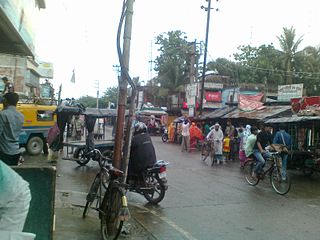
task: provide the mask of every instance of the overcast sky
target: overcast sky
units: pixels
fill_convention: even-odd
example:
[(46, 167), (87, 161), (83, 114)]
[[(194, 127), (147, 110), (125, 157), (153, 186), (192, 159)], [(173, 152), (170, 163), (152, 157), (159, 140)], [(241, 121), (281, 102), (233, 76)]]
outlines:
[[(53, 62), (54, 66), (54, 78), (52, 82), (56, 88), (62, 83), (62, 97), (77, 97), (85, 95), (96, 96), (98, 81), (101, 94), (108, 87), (117, 86), (117, 73), (114, 66), (119, 64), (116, 51), (116, 33), (122, 6), (122, 0), (46, 0), (47, 9), (40, 11), (41, 22), (37, 31), (36, 52), (41, 60)], [(237, 52), (237, 46), (249, 44), (256, 46), (272, 43), (279, 49), (277, 37), (281, 35), (284, 27), (289, 27), (293, 26), (296, 30), (297, 38), (303, 35), (303, 41), (299, 49), (309, 45), (317, 47), (320, 43), (320, 33), (319, 29), (320, 15), (317, 10), (319, 4), (317, 0), (222, 0), (216, 1), (212, 0), (212, 8), (219, 8), (219, 12), (212, 10), (210, 24), (208, 50), (208, 61), (221, 57), (232, 59), (232, 55)], [(205, 41), (206, 13), (200, 5), (207, 6), (207, 2), (203, 0), (135, 0), (134, 5), (133, 23), (130, 58), (130, 76), (135, 77), (139, 76), (141, 80), (148, 80), (151, 76), (155, 76), (155, 72), (150, 72), (150, 60), (154, 60), (157, 54), (154, 42), (155, 37), (162, 33), (175, 30), (180, 30), (186, 33), (189, 41)], [(75, 84), (70, 83), (73, 68), (77, 78)]]

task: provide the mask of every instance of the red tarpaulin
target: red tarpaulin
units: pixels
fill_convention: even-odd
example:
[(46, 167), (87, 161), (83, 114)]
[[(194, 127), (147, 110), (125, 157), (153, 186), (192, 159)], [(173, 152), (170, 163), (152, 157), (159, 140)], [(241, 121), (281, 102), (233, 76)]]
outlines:
[(239, 109), (243, 111), (248, 111), (259, 110), (265, 108), (265, 107), (261, 101), (264, 95), (263, 93), (258, 93), (260, 94), (252, 95), (247, 95), (241, 94), (240, 93), (238, 102), (239, 104)]
[(292, 98), (291, 101), (292, 112), (297, 113), (301, 110), (305, 110), (304, 109), (312, 107), (316, 107), (319, 108), (320, 106), (320, 96), (314, 96), (312, 97), (308, 97), (296, 98)]

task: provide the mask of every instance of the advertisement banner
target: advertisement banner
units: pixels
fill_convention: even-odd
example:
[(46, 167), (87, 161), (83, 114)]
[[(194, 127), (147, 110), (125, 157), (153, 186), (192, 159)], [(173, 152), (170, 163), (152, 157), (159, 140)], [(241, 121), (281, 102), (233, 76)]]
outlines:
[(205, 94), (205, 100), (208, 102), (221, 102), (222, 100), (222, 96), (221, 91), (206, 91)]
[(292, 84), (290, 85), (279, 85), (278, 88), (278, 101), (285, 101), (290, 102), (291, 98), (298, 98), (302, 97), (303, 93), (303, 84)]
[(263, 93), (258, 93), (260, 94), (252, 95), (248, 95), (240, 94), (239, 97), (239, 109), (243, 111), (248, 111), (259, 110), (265, 108), (265, 106), (263, 106), (262, 99), (264, 95)]

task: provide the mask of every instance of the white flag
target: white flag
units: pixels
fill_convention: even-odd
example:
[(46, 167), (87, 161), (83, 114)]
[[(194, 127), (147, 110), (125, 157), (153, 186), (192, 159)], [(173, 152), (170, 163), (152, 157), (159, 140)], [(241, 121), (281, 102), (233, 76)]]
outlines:
[(75, 72), (73, 68), (73, 71), (72, 76), (70, 81), (71, 83), (75, 83)]

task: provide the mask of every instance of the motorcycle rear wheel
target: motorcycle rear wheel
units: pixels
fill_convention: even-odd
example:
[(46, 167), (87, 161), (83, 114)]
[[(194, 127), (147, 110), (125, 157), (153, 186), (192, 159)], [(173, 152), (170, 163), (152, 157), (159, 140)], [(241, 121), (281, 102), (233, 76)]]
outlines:
[(157, 204), (162, 201), (165, 195), (166, 188), (165, 187), (162, 181), (157, 175), (153, 174), (146, 177), (146, 186), (149, 187), (153, 187), (150, 191), (149, 189), (144, 191), (143, 190), (143, 194), (146, 199), (151, 203), (153, 204)]
[(167, 134), (163, 134), (162, 136), (162, 140), (163, 142), (167, 142), (168, 140), (168, 135)]

